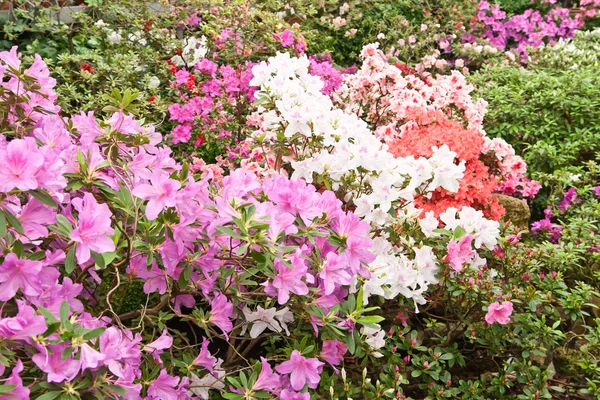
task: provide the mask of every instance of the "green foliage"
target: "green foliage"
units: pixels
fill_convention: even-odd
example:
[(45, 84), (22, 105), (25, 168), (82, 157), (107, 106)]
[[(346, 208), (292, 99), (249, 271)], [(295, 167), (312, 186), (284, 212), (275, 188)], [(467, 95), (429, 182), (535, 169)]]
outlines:
[(600, 113), (600, 70), (596, 68), (581, 68), (576, 70), (534, 69), (526, 69), (515, 67), (487, 66), (471, 76), (471, 81), (477, 86), (476, 93), (487, 100), (489, 104), (485, 122), (486, 130), (490, 136), (503, 138), (513, 145), (518, 154), (522, 155), (528, 164), (534, 178), (540, 173), (550, 173), (558, 169), (571, 165), (580, 165), (600, 149), (600, 127), (597, 123)]

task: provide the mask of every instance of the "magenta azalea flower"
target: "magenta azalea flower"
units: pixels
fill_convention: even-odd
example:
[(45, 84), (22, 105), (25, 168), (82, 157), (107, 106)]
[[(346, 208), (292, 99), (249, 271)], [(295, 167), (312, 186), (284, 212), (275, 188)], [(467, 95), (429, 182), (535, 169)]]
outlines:
[(0, 319), (0, 337), (11, 340), (24, 340), (35, 336), (40, 335), (46, 331), (47, 327), (43, 316), (36, 316), (34, 309), (21, 300), (17, 300), (18, 308), (18, 312), (16, 316), (11, 318), (6, 318)]
[(23, 139), (17, 139), (10, 141), (5, 149), (0, 150), (0, 163), (2, 167), (0, 170), (0, 191), (7, 192), (15, 188), (22, 190), (30, 190), (37, 189), (39, 185), (36, 175), (44, 163), (44, 158), (39, 155), (37, 151), (38, 149), (34, 138), (27, 138)]
[(291, 354), (290, 360), (284, 362), (274, 369), (281, 374), (290, 374), (290, 382), (293, 389), (297, 391), (303, 389), (306, 383), (311, 388), (317, 388), (320, 379), (320, 375), (324, 363), (315, 358), (308, 359), (302, 356), (298, 350), (294, 350)]
[(485, 317), (486, 322), (490, 324), (497, 322), (500, 324), (505, 324), (509, 323), (511, 315), (513, 311), (513, 303), (509, 301), (506, 301), (501, 304), (497, 302), (491, 303), (488, 307), (488, 311)]
[(449, 262), (451, 266), (456, 272), (460, 272), (464, 264), (466, 263), (476, 254), (471, 245), (474, 237), (471, 235), (465, 235), (458, 241), (450, 241), (447, 246), (448, 253), (446, 258)]
[(146, 206), (146, 215), (149, 220), (154, 220), (164, 208), (175, 206), (177, 201), (177, 192), (181, 187), (181, 183), (157, 172), (152, 176), (152, 185), (148, 184), (142, 184), (133, 189), (132, 194), (145, 200), (149, 200)]
[(211, 308), (210, 317), (209, 321), (214, 324), (218, 327), (225, 333), (230, 332), (233, 328), (233, 324), (229, 318), (230, 318), (233, 311), (233, 304), (229, 302), (226, 296), (222, 294), (217, 294), (214, 299), (210, 302)]
[(55, 382), (59, 383), (66, 380), (69, 381), (76, 375), (80, 367), (80, 362), (69, 356), (63, 359), (61, 355), (64, 349), (70, 345), (67, 341), (56, 345), (49, 345), (39, 353), (33, 355), (32, 360), (40, 370), (48, 374), (47, 377), (48, 382)]
[(261, 371), (253, 387), (253, 390), (266, 390), (271, 392), (275, 390), (281, 386), (280, 380), (280, 376), (272, 371), (272, 368), (264, 357), (261, 357)]
[(284, 389), (280, 394), (280, 400), (310, 400), (310, 393), (306, 392), (301, 392), (303, 393), (296, 392), (286, 389)]
[(326, 295), (333, 293), (334, 289), (342, 285), (348, 285), (352, 282), (352, 277), (346, 269), (346, 258), (343, 256), (339, 256), (333, 252), (328, 252), (326, 259), (323, 263), (319, 276), (322, 280), (322, 282)]
[(206, 338), (203, 338), (203, 342), (202, 345), (201, 350), (197, 358), (193, 361), (193, 365), (201, 366), (213, 373), (213, 369), (216, 362), (216, 358), (212, 356), (208, 350), (208, 347), (210, 343)]
[(148, 399), (165, 400), (178, 400), (179, 396), (178, 391), (175, 389), (179, 382), (180, 378), (168, 375), (167, 371), (163, 369), (155, 381), (151, 383), (148, 389)]
[(19, 259), (14, 253), (9, 253), (5, 258), (4, 262), (0, 266), (0, 301), (7, 301), (15, 296), (20, 288), (25, 295), (32, 296), (39, 295), (42, 291), (40, 280), (40, 275), (43, 266), (43, 262), (23, 259)]
[(100, 254), (115, 251), (115, 243), (105, 234), (113, 234), (114, 232), (110, 225), (112, 214), (106, 204), (99, 204), (91, 193), (85, 193), (83, 199), (77, 198), (72, 201), (74, 207), (79, 213), (79, 218), (77, 226), (70, 234), (71, 240), (77, 242), (76, 253), (78, 263), (82, 264), (88, 261), (92, 256), (90, 250)]
[(308, 294), (309, 290), (307, 286), (302, 279), (306, 276), (307, 268), (303, 259), (302, 259), (300, 250), (298, 250), (291, 261), (291, 268), (289, 268), (278, 260), (274, 260), (274, 264), (279, 274), (279, 275), (274, 278), (272, 286), (278, 290), (278, 304), (284, 304), (289, 300), (290, 292), (299, 295), (304, 295)]
[(347, 352), (348, 348), (346, 344), (337, 340), (324, 340), (320, 357), (333, 366), (334, 365), (338, 365), (343, 359), (345, 353)]

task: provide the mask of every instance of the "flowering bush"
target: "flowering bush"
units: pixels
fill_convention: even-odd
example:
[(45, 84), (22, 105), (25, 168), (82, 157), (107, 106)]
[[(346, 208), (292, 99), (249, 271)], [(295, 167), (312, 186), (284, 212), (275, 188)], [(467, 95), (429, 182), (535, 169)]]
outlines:
[[(71, 393), (131, 398), (194, 397), (207, 398), (208, 389), (224, 389), (221, 378), (239, 363), (260, 340), (274, 352), (255, 367), (261, 376), (228, 381), (240, 390), (280, 392), (292, 397), (306, 386), (317, 388), (324, 365), (315, 356), (337, 366), (348, 348), (340, 340), (351, 342), (350, 352), (360, 357), (373, 352), (354, 325), (374, 328), (381, 319), (354, 297), (348, 299), (348, 287), (358, 277), (368, 273), (363, 264), (373, 259), (367, 225), (346, 211), (331, 192), (320, 193), (302, 181), (278, 177), (258, 181), (254, 175), (239, 169), (218, 182), (210, 178), (196, 181), (186, 166), (171, 159), (168, 148), (160, 147), (161, 135), (120, 111), (106, 121), (96, 121), (91, 113), (65, 118), (57, 116), (52, 89), (55, 83), (41, 59), (25, 71), (15, 49), (0, 54), (7, 80), (2, 86), (3, 110), (8, 123), (0, 156), (7, 167), (3, 172), (2, 232), (4, 251), (0, 277), (0, 298), (7, 304), (0, 320), (4, 365), (13, 371), (5, 393), (26, 398), (30, 395), (51, 397)], [(116, 301), (141, 280), (146, 306), (125, 312)], [(24, 386), (20, 377), (34, 372), (46, 385), (32, 387)], [(302, 340), (285, 352), (281, 340), (292, 333)], [(173, 319), (193, 327), (189, 330), (174, 329), (168, 322)], [(306, 341), (320, 331), (326, 332), (323, 342)], [(267, 360), (279, 361), (274, 374)], [(219, 351), (220, 361), (210, 355)], [(306, 372), (297, 366), (306, 362)]]
[(433, 148), (445, 145), (456, 153), (458, 162), (465, 165), (464, 175), (460, 180), (460, 188), (456, 190), (439, 189), (430, 196), (421, 196), (417, 204), (426, 211), (434, 210), (437, 215), (449, 207), (471, 206), (486, 211), (487, 215), (499, 219), (504, 212), (496, 199), (492, 199), (492, 192), (497, 191), (512, 195), (517, 194), (533, 198), (539, 189), (539, 185), (525, 178), (526, 165), (520, 157), (516, 156), (511, 146), (498, 139), (491, 140), (485, 136), (482, 126), (482, 121), (486, 111), (486, 104), (483, 100), (473, 101), (469, 93), (474, 89), (459, 72), (453, 70), (452, 75), (425, 76), (424, 80), (413, 74), (403, 74), (399, 68), (389, 64), (385, 55), (374, 46), (367, 46), (363, 51), (363, 64), (358, 73), (345, 75), (344, 84), (335, 94), (338, 104), (347, 110), (365, 118), (374, 128), (376, 135), (389, 144), (391, 153), (397, 156), (430, 156)]

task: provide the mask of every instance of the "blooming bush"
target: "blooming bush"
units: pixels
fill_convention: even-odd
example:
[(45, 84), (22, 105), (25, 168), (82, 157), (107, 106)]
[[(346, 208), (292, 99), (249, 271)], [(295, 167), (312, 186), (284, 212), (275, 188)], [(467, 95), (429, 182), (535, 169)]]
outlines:
[(487, 215), (499, 219), (504, 211), (491, 194), (495, 191), (534, 197), (540, 186), (525, 178), (526, 164), (514, 151), (510, 145), (497, 139), (489, 140), (482, 129), (482, 121), (486, 111), (486, 102), (480, 99), (476, 103), (469, 94), (474, 89), (459, 72), (455, 71), (450, 75), (426, 76), (424, 80), (413, 74), (404, 74), (396, 66), (389, 64), (385, 55), (374, 46), (367, 46), (363, 51), (363, 65), (357, 73), (345, 75), (344, 84), (335, 95), (338, 103), (348, 111), (353, 112), (370, 122), (377, 135), (390, 146), (391, 153), (398, 157), (415, 156), (429, 157), (434, 147), (447, 146), (456, 153), (458, 163), (463, 163), (465, 170), (458, 190), (439, 189), (430, 196), (421, 196), (417, 204), (426, 211), (434, 210), (437, 215), (449, 207), (469, 206), (484, 210)]

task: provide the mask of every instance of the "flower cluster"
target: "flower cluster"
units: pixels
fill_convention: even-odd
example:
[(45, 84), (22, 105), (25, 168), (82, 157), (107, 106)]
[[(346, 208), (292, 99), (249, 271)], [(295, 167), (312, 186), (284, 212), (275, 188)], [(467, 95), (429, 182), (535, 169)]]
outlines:
[(456, 164), (465, 164), (465, 170), (456, 187), (450, 190), (442, 186), (431, 195), (419, 196), (416, 203), (418, 207), (427, 211), (434, 210), (438, 215), (449, 207), (471, 206), (486, 211), (486, 215), (498, 219), (504, 214), (502, 208), (492, 196), (495, 191), (510, 194), (520, 194), (533, 197), (539, 189), (539, 184), (525, 179), (526, 165), (520, 157), (516, 156), (511, 146), (499, 139), (489, 140), (481, 127), (487, 104), (481, 100), (475, 102), (469, 94), (474, 88), (467, 83), (463, 75), (454, 70), (451, 75), (427, 76), (423, 79), (413, 74), (405, 74), (388, 62), (387, 57), (372, 44), (363, 49), (363, 64), (357, 73), (344, 75), (344, 85), (333, 95), (337, 102), (348, 111), (363, 117), (370, 123), (378, 137), (389, 145), (391, 153), (398, 157), (429, 157), (434, 149), (445, 145), (456, 154)]
[[(491, 6), (489, 2), (483, 0), (479, 2), (478, 22), (482, 28), (481, 36), (489, 41), (491, 45), (505, 51), (512, 47), (520, 57), (522, 62), (526, 62), (528, 56), (527, 47), (538, 47), (547, 43), (553, 43), (559, 39), (573, 37), (576, 30), (581, 28), (584, 23), (583, 15), (578, 14), (571, 19), (569, 9), (565, 8), (553, 7), (544, 16), (540, 11), (529, 9), (521, 14), (508, 17), (498, 4)], [(473, 32), (463, 37), (463, 40), (471, 41), (476, 37)], [(590, 10), (586, 10), (585, 17), (592, 16), (595, 12), (593, 4)]]

